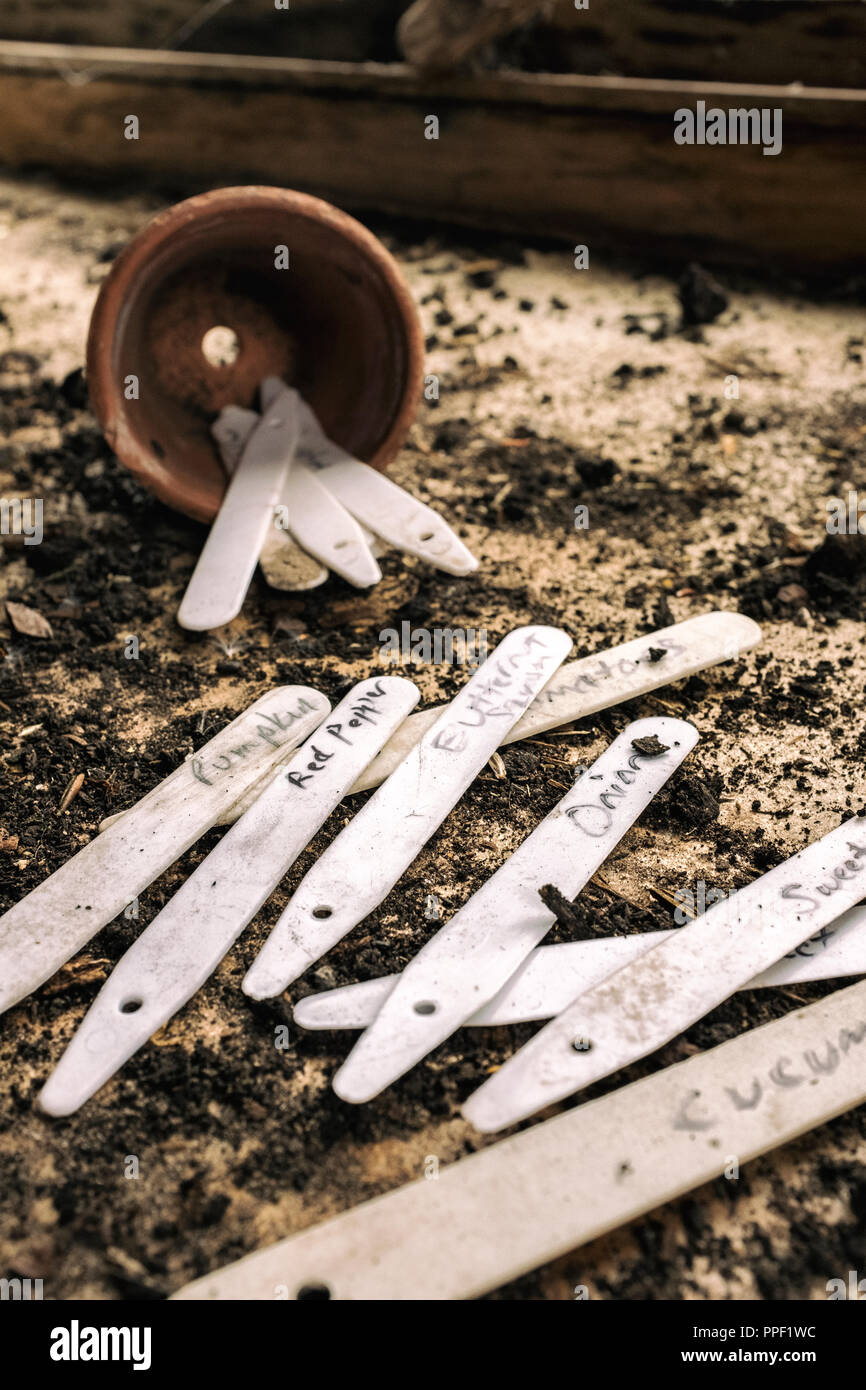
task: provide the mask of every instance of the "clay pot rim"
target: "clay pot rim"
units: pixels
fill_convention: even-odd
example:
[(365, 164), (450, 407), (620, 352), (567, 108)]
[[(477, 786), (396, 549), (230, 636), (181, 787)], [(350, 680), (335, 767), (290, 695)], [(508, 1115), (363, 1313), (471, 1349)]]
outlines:
[(111, 361), (116, 330), (127, 296), (150, 259), (181, 226), (244, 210), (265, 209), (326, 224), (358, 249), (378, 270), (398, 306), (405, 333), (406, 353), (406, 382), (399, 408), (382, 442), (366, 462), (383, 472), (405, 441), (417, 410), (423, 384), (424, 344), (421, 326), (411, 291), (397, 263), (377, 237), (354, 217), (320, 198), (292, 189), (266, 185), (240, 185), (220, 188), (192, 196), (160, 212), (141, 228), (116, 258), (101, 287), (91, 315), (86, 348), (86, 374), (91, 406), (110, 447), (124, 466), (163, 502), (197, 520), (211, 522), (216, 511), (202, 504), (199, 490), (177, 478), (164, 479), (154, 473), (152, 459), (127, 427), (121, 385), (115, 378)]

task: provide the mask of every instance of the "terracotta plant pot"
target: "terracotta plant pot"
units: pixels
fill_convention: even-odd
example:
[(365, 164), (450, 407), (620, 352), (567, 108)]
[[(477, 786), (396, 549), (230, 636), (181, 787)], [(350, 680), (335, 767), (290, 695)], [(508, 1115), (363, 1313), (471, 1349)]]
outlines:
[[(377, 238), (352, 218), (324, 201), (284, 188), (251, 186), (219, 189), (179, 203), (150, 222), (122, 252), (102, 286), (92, 315), (87, 350), (87, 373), (92, 406), (109, 443), (121, 462), (164, 502), (199, 520), (213, 519), (227, 483), (208, 429), (215, 415), (226, 403), (256, 406), (258, 381), (269, 373), (286, 377), (310, 402), (328, 435), (356, 456), (382, 471), (404, 442), (421, 394), (423, 339), (414, 303), (398, 266)], [(277, 268), (280, 247), (287, 248), (289, 268)]]

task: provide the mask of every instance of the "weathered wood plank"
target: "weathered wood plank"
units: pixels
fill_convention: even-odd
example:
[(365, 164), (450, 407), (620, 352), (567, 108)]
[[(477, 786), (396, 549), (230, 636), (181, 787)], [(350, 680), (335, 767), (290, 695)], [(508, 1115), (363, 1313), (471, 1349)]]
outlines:
[(398, 56), (393, 32), (406, 0), (288, 0), (288, 8), (277, 8), (274, 0), (223, 0), (221, 7), (217, 0), (138, 0), (75, 0), (74, 6), (62, 0), (4, 0), (0, 12), (0, 39), (153, 49), (177, 47), (214, 52), (264, 54), (356, 61), (377, 57), (386, 60)]
[(764, 82), (785, 85), (795, 82), (816, 86), (866, 86), (866, 6), (858, 0), (717, 0), (629, 0), (613, 3), (591, 0), (586, 10), (576, 10), (572, 0), (557, 0), (551, 11), (529, 28), (496, 44), (497, 63), (511, 63), (527, 70), (587, 73), (613, 72), (633, 76), (712, 81)]
[[(659, 0), (628, 0), (620, 3), (592, 0), (587, 10), (575, 10), (574, 0), (548, 0), (540, 17), (513, 36), (497, 40), (484, 55), (494, 64), (532, 70), (591, 74), (613, 72), (631, 76), (772, 82), (838, 86), (866, 86), (866, 7), (861, 0)], [(54, 0), (4, 0), (0, 10), (0, 40), (97, 44), (156, 50), (167, 46), (213, 52), (255, 54), (356, 62), (372, 59), (388, 62), (398, 58), (396, 27), (408, 0), (290, 0), (290, 9), (277, 10), (273, 0), (252, 0), (215, 7), (186, 0), (137, 0), (134, 5), (115, 0)]]
[[(676, 257), (689, 252), (735, 260), (769, 259), (805, 268), (862, 266), (866, 181), (861, 158), (866, 114), (866, 93), (624, 79), (495, 75), (423, 80), (407, 67), (308, 63), (295, 60), (170, 54), (0, 44), (0, 161), (13, 167), (45, 166), (92, 177), (171, 178), (197, 188), (240, 181), (288, 183), (354, 208), (370, 208), (593, 243), (613, 244)], [(756, 147), (678, 146), (673, 141), (673, 112), (700, 99), (711, 106), (776, 106), (783, 110), (784, 152), (768, 158)], [(140, 140), (124, 139), (124, 116), (139, 116)], [(440, 139), (424, 139), (425, 115), (439, 116)], [(75, 85), (59, 74), (64, 66), (85, 71), (88, 80)]]
[(532, 108), (556, 107), (667, 113), (677, 101), (692, 102), (699, 98), (721, 105), (784, 105), (786, 115), (833, 127), (866, 121), (866, 90), (855, 88), (780, 87), (764, 83), (731, 83), (543, 73), (420, 74), (406, 64), (349, 63), (231, 54), (193, 53), (0, 41), (0, 73), (61, 76), (72, 86), (116, 79), (159, 85), (186, 82), (200, 87), (305, 90), (324, 98), (358, 94), (382, 101), (416, 99), (429, 111), (433, 101), (471, 104), (522, 104)]

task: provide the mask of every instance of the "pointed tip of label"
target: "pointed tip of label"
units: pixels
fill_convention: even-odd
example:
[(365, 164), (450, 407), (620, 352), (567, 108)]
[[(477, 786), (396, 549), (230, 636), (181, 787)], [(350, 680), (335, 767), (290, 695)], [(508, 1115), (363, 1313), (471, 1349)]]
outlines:
[(374, 557), (370, 556), (367, 564), (367, 557), (360, 558), (353, 573), (347, 569), (343, 575), (354, 587), (361, 588), (370, 587), (379, 583), (382, 578), (382, 572)]
[(242, 604), (237, 605), (231, 612), (209, 613), (198, 603), (187, 605), (182, 601), (177, 613), (177, 622), (183, 629), (191, 631), (211, 631), (223, 626), (234, 620), (239, 614)]
[(354, 1085), (351, 1073), (344, 1075), (346, 1069), (344, 1065), (335, 1075), (332, 1082), (332, 1088), (335, 1094), (344, 1102), (357, 1105), (365, 1103), (373, 1099), (379, 1092), (380, 1088), (376, 1087), (371, 1090), (369, 1086), (360, 1087), (355, 1079)]
[(482, 1133), (494, 1133), (517, 1121), (521, 1116), (510, 1117), (504, 1114), (492, 1099), (484, 1094), (485, 1086), (473, 1093), (461, 1107), (461, 1112), (465, 1119), (477, 1130)]
[(52, 1076), (37, 1097), (36, 1102), (38, 1109), (46, 1115), (52, 1118), (64, 1118), (79, 1109), (85, 1098), (74, 1098), (63, 1088), (55, 1084), (55, 1076)]
[(459, 577), (467, 575), (476, 571), (479, 567), (479, 560), (470, 553), (465, 556), (462, 556), (455, 560), (452, 572)]
[[(315, 1005), (310, 1006), (310, 999), (314, 1000), (318, 996), (312, 995), (304, 998), (294, 1005), (292, 1011), (293, 1022), (299, 1027), (309, 1030), (317, 1029), (320, 1025), (317, 1023), (318, 1011)], [(246, 991), (244, 981), (244, 993)]]
[(274, 997), (282, 992), (286, 986), (285, 982), (281, 981), (261, 970), (257, 970), (254, 965), (242, 981), (242, 991), (249, 998), (259, 1001)]
[[(562, 1097), (555, 1094), (541, 1094), (534, 1092), (531, 1099), (527, 1094), (525, 1071), (526, 1058), (520, 1055), (527, 1049), (521, 1049), (468, 1097), (461, 1107), (461, 1114), (481, 1133), (498, 1132), (533, 1116)], [(517, 1070), (522, 1065), (524, 1069), (524, 1085)]]

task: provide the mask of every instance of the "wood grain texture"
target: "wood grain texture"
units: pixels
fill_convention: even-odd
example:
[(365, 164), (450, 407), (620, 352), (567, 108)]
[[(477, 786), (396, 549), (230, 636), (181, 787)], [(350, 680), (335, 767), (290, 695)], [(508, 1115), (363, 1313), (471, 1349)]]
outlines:
[(679, 0), (632, 0), (614, 4), (590, 0), (587, 9), (576, 9), (572, 0), (557, 0), (552, 9), (527, 28), (500, 40), (496, 46), (496, 63), (537, 71), (596, 73), (610, 72), (633, 76), (712, 81), (762, 82), (846, 87), (866, 85), (866, 7), (857, 0)]
[(276, 9), (275, 0), (226, 0), (220, 7), (217, 0), (139, 0), (133, 5), (120, 0), (76, 0), (74, 6), (59, 0), (4, 0), (0, 17), (0, 38), (9, 40), (119, 46), (153, 50), (167, 48), (226, 53), (275, 54), (287, 56), (358, 61), (373, 57), (396, 58), (395, 27), (406, 0), (288, 0), (289, 9)]
[[(593, 0), (586, 10), (575, 10), (573, 0), (549, 0), (540, 15), (488, 44), (483, 59), (497, 67), (591, 74), (613, 72), (631, 76), (773, 82), (841, 86), (866, 85), (866, 7), (858, 0), (634, 0), (622, 4)], [(64, 0), (5, 0), (0, 10), (0, 40), (110, 45), (153, 50), (169, 47), (218, 53), (254, 54), (355, 62), (395, 60), (399, 56), (397, 26), (407, 8), (406, 0), (290, 0), (290, 10), (276, 10), (273, 0), (236, 0), (217, 9), (185, 0), (139, 0), (134, 6), (117, 0), (77, 0), (73, 7)]]
[[(523, 75), (467, 76), (424, 80), (404, 65), (320, 64), (294, 60), (6, 44), (0, 46), (0, 161), (15, 168), (44, 166), (82, 177), (177, 180), (193, 187), (240, 182), (287, 183), (349, 206), (608, 245), (673, 257), (692, 254), (728, 260), (769, 261), (808, 270), (830, 265), (840, 270), (861, 265), (866, 182), (860, 155), (866, 118), (866, 92), (632, 79)], [(784, 150), (770, 159), (753, 146), (677, 146), (673, 139), (673, 112), (702, 98), (710, 106), (775, 106), (783, 110)], [(139, 116), (140, 140), (124, 139), (124, 116)], [(439, 140), (424, 139), (425, 116), (439, 116)]]

